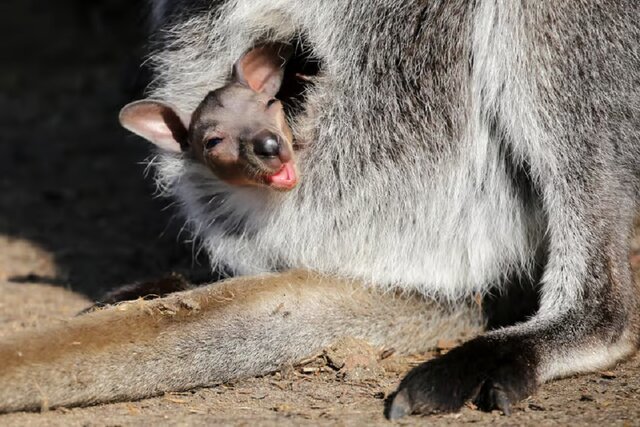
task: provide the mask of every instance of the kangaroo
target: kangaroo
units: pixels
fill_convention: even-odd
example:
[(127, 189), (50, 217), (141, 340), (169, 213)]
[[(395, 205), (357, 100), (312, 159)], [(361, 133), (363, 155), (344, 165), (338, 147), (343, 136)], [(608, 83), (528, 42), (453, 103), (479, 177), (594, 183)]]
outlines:
[(265, 46), (252, 49), (235, 63), (232, 81), (222, 87), (208, 93), (188, 120), (174, 107), (164, 102), (152, 100), (136, 101), (125, 106), (120, 112), (120, 122), (126, 128), (165, 150), (178, 152), (185, 151), (208, 168), (219, 178), (232, 185), (267, 186), (277, 190), (290, 191), (297, 183), (297, 173), (293, 157), (292, 133), (288, 126), (281, 102), (275, 98), (281, 84), (284, 73), (283, 64), (285, 51), (275, 46)]
[[(230, 65), (252, 46), (289, 42), (296, 50), (289, 63), (304, 68), (307, 58), (318, 65), (313, 85), (289, 95), (297, 107), (289, 118), (295, 140), (310, 143), (296, 160), (305, 177), (292, 191), (279, 192), (260, 187), (248, 198), (244, 186), (229, 186), (191, 157), (161, 149), (153, 163), (159, 188), (178, 202), (182, 214), (210, 257), (212, 268), (225, 267), (236, 278), (154, 300), (98, 310), (47, 330), (21, 334), (0, 344), (0, 411), (134, 399), (267, 372), (345, 334), (410, 351), (431, 346), (435, 336), (460, 335), (465, 322), (471, 333), (463, 345), (410, 371), (387, 406), (391, 420), (411, 414), (458, 410), (469, 400), (482, 409), (509, 412), (511, 405), (531, 394), (546, 380), (609, 366), (637, 351), (640, 337), (640, 290), (633, 280), (627, 257), (640, 190), (640, 56), (640, 10), (633, 0), (578, 2), (539, 1), (534, 4), (504, 0), (401, 2), (393, 0), (312, 0), (216, 1), (187, 0), (157, 3), (155, 11), (163, 20), (154, 62), (157, 83), (151, 95), (184, 111), (192, 111), (213, 86), (223, 83)], [(479, 332), (485, 323), (469, 297), (513, 289), (515, 282), (533, 280), (539, 295), (538, 311), (506, 327)]]

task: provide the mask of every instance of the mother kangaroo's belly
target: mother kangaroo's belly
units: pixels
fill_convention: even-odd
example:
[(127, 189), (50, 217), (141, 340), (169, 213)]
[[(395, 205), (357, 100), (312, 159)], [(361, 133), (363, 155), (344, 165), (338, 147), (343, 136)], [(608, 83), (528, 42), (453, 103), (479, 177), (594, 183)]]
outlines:
[(242, 275), (284, 268), (308, 268), (322, 272), (360, 279), (382, 287), (398, 287), (430, 295), (455, 298), (485, 289), (517, 269), (521, 271), (532, 263), (541, 233), (537, 213), (530, 202), (522, 199), (509, 177), (499, 172), (488, 181), (492, 185), (479, 185), (466, 174), (451, 174), (427, 187), (406, 183), (384, 191), (355, 191), (332, 200), (329, 196), (316, 193), (314, 198), (287, 197), (268, 215), (248, 221), (250, 232), (229, 234), (212, 231), (204, 243), (215, 263), (219, 261)]

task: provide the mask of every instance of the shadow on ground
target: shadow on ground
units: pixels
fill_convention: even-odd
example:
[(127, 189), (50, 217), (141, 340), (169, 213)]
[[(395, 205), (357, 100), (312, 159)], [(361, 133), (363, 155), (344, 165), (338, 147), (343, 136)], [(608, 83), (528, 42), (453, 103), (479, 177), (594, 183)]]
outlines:
[[(170, 220), (172, 210), (163, 211), (169, 201), (152, 199), (153, 185), (143, 178), (144, 167), (141, 163), (149, 154), (148, 147), (141, 140), (128, 136), (117, 124), (117, 111), (130, 97), (144, 37), (143, 0), (60, 0), (53, 2), (34, 0), (8, 0), (0, 3), (1, 53), (0, 82), (0, 234), (13, 239), (24, 239), (52, 254), (57, 268), (56, 277), (45, 278), (91, 296), (112, 286), (154, 276), (171, 271), (193, 271), (192, 247), (177, 241), (180, 224)], [(33, 271), (30, 277), (16, 277), (15, 281), (37, 281), (41, 272)]]

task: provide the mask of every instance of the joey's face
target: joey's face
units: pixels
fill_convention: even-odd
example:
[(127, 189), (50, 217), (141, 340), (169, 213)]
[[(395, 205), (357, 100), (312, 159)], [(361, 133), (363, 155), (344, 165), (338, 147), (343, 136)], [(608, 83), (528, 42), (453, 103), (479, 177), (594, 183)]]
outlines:
[(230, 83), (208, 94), (189, 118), (172, 104), (159, 100), (148, 99), (128, 103), (120, 112), (119, 118), (123, 127), (155, 144), (160, 149), (171, 152), (189, 152), (221, 179), (233, 185), (264, 186), (285, 191), (294, 188), (298, 180), (292, 145), (292, 133), (287, 124), (282, 105), (274, 96), (279, 92), (284, 77), (286, 60), (290, 54), (290, 47), (277, 43), (254, 47), (239, 58), (234, 65)]
[(259, 93), (241, 84), (231, 84), (209, 93), (194, 112), (189, 129), (189, 145), (195, 158), (202, 162), (219, 178), (233, 185), (264, 186), (285, 191), (294, 188), (297, 183), (297, 172), (292, 145), (292, 133), (287, 124), (281, 102), (264, 93)]

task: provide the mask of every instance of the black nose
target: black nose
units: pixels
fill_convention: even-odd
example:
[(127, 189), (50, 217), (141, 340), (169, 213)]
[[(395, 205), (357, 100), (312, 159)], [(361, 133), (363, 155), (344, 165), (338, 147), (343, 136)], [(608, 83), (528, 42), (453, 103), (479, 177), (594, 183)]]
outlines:
[(275, 136), (271, 134), (267, 134), (257, 138), (254, 142), (254, 153), (261, 157), (277, 157), (280, 153), (280, 144)]

